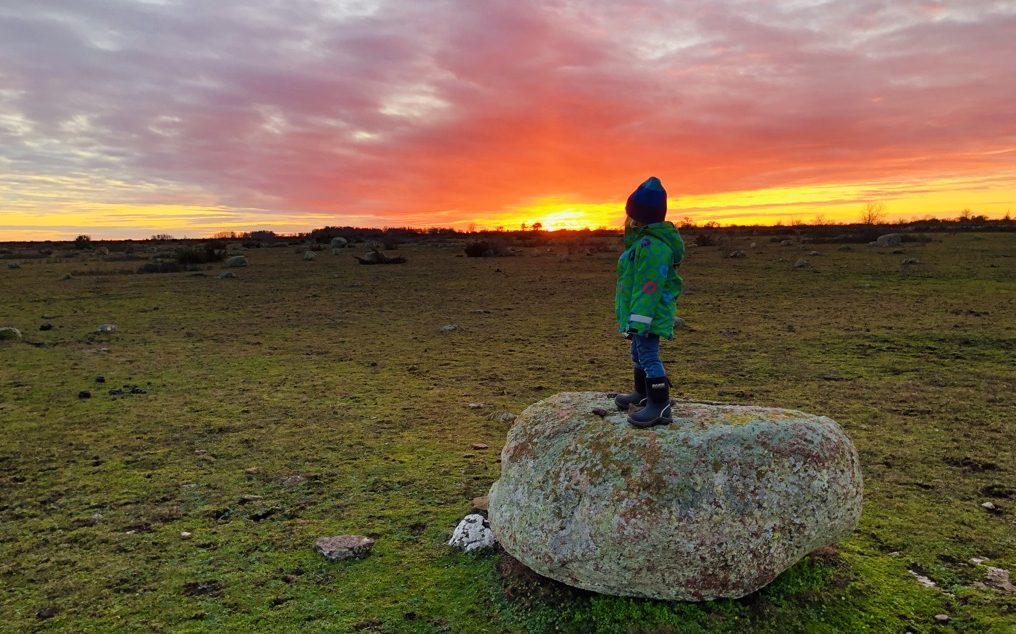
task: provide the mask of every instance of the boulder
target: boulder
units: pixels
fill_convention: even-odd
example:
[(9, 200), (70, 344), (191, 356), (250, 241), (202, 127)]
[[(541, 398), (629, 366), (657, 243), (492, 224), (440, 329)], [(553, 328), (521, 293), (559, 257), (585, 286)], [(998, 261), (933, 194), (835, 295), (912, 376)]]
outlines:
[[(863, 489), (859, 458), (850, 440), (834, 420), (793, 410), (690, 401), (675, 401), (673, 424), (644, 431), (631, 427), (606, 393), (560, 393), (528, 407), (515, 421), (501, 454), (502, 474), (489, 493), (489, 519), (496, 539), (508, 553), (538, 573), (570, 585), (606, 594), (672, 600), (699, 600), (744, 596), (765, 586), (808, 553), (850, 535), (860, 517)], [(592, 413), (597, 407), (612, 412), (603, 418)]]
[(879, 247), (892, 247), (899, 246), (903, 240), (903, 236), (898, 233), (891, 233), (879, 236), (875, 241), (875, 245)]
[(226, 266), (232, 268), (239, 268), (248, 266), (248, 261), (246, 257), (242, 255), (238, 255), (230, 257), (226, 261)]
[(330, 246), (333, 249), (343, 249), (347, 247), (348, 243), (347, 239), (343, 237), (335, 237), (331, 239)]
[(0, 341), (12, 341), (21, 340), (22, 336), (20, 330), (14, 327), (0, 327)]

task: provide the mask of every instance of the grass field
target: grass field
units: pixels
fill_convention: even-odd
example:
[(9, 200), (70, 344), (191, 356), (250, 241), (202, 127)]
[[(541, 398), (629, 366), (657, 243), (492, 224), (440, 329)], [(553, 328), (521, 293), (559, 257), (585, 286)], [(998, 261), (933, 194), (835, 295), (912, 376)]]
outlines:
[[(597, 596), (536, 578), (501, 553), (463, 555), (445, 546), (453, 527), (499, 475), (498, 452), (510, 424), (495, 417), (560, 391), (626, 389), (631, 378), (626, 348), (613, 323), (614, 252), (562, 259), (556, 249), (525, 249), (521, 257), (463, 259), (460, 246), (403, 245), (404, 266), (360, 266), (348, 255), (322, 252), (311, 262), (291, 248), (253, 249), (236, 279), (217, 279), (218, 267), (204, 274), (93, 274), (137, 268), (138, 263), (50, 257), (0, 269), (0, 325), (20, 328), (25, 340), (0, 345), (0, 631), (13, 632), (804, 632), (1016, 632), (1016, 595), (981, 587), (987, 565), (1016, 570), (1016, 239), (1012, 234), (936, 234), (928, 244), (905, 243), (902, 254), (863, 246), (782, 246), (763, 238), (689, 250), (678, 313), (689, 324), (662, 351), (680, 397), (797, 408), (834, 418), (854, 440), (862, 459), (867, 492), (858, 530), (838, 548), (809, 556), (763, 590), (742, 600), (675, 604)], [(360, 561), (329, 562), (313, 550), (316, 537), (351, 533), (377, 538), (372, 555)], [(108, 396), (129, 383), (145, 393)], [(747, 251), (744, 260), (721, 257), (732, 247)], [(925, 588), (910, 571), (929, 577), (938, 586)], [(95, 332), (103, 322), (117, 325), (110, 335)]]

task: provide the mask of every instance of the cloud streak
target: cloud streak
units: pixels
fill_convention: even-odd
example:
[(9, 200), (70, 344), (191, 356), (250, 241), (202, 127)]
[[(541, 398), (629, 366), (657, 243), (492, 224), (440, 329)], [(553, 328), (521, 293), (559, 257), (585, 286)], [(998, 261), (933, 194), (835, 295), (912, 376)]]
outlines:
[(40, 197), (110, 204), (176, 204), (257, 211), (259, 218), (325, 214), (375, 224), (438, 223), (497, 216), (552, 196), (586, 204), (619, 201), (647, 174), (658, 174), (673, 192), (695, 196), (774, 188), (1001, 175), (1016, 189), (1011, 170), (1016, 138), (1016, 84), (1011, 79), (1016, 51), (1016, 3), (971, 1), (961, 5), (922, 1), (650, 2), (563, 1), (412, 2), (316, 0), (237, 2), (90, 0), (7, 0), (0, 9), (0, 213), (37, 207)]

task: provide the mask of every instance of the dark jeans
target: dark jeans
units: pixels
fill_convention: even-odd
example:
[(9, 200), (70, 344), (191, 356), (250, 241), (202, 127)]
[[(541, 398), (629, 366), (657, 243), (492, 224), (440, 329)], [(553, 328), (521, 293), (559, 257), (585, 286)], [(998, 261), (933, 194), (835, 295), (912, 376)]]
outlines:
[(631, 336), (631, 356), (636, 368), (642, 369), (648, 378), (659, 378), (667, 375), (660, 358), (660, 339), (658, 335), (636, 335)]

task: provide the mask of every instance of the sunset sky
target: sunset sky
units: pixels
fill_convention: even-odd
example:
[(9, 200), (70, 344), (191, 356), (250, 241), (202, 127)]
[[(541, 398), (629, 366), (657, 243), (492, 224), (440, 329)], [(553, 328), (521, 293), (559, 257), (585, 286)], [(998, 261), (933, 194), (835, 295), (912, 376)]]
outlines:
[(732, 223), (858, 219), (865, 201), (883, 201), (889, 218), (956, 217), (964, 208), (993, 217), (1016, 214), (1016, 1), (794, 1), (423, 0), (4, 0), (0, 5), (0, 240), (94, 237), (202, 236), (223, 230), (301, 231), (325, 225), (496, 227), (541, 221), (546, 228), (617, 225), (630, 190), (651, 174), (660, 177), (670, 194), (669, 218)]

